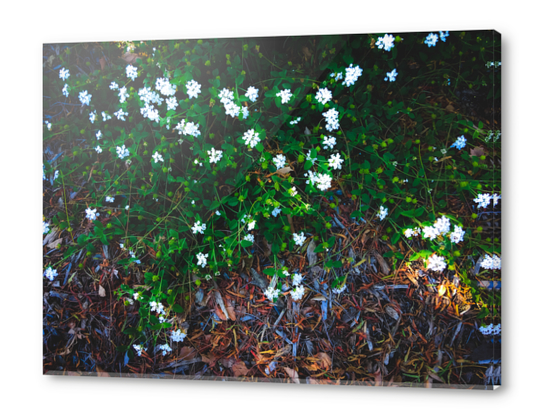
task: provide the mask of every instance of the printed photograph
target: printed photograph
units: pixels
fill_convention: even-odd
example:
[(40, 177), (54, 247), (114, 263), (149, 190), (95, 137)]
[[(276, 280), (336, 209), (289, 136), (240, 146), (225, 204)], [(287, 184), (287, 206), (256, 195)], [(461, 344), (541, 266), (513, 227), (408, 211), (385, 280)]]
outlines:
[(43, 45), (43, 374), (59, 375), (368, 386), (493, 390), (501, 384), (501, 34), (493, 30), (459, 31), (424, 32), (62, 43)]

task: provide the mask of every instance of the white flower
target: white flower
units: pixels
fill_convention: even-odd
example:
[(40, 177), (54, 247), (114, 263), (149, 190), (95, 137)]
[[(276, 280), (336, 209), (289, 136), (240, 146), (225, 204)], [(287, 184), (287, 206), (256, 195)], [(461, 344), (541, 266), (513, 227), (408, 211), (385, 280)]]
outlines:
[(160, 162), (158, 161), (164, 162), (162, 155), (157, 152), (159, 151), (156, 151), (152, 156), (153, 160), (154, 158), (154, 163)]
[(134, 81), (137, 76), (137, 68), (129, 64), (129, 65), (126, 66), (126, 76)]
[(299, 300), (303, 297), (305, 289), (303, 285), (300, 285), (296, 287), (296, 289), (291, 292), (290, 295), (294, 301), (298, 301)]
[(106, 113), (104, 112), (101, 113), (103, 121), (106, 121), (111, 119), (112, 117)]
[(357, 65), (354, 68), (352, 63), (348, 68), (345, 69), (346, 76), (345, 74), (345, 80), (341, 83), (344, 85), (349, 86), (353, 85), (362, 74), (363, 70)]
[(126, 112), (122, 109), (119, 109), (118, 111), (113, 114), (120, 120), (125, 121), (125, 116), (129, 115), (128, 114), (128, 112)]
[(206, 224), (202, 224), (200, 220), (196, 221), (193, 227), (191, 228), (194, 234), (200, 233), (203, 234), (206, 229)]
[(339, 288), (335, 288), (331, 291), (336, 294), (340, 294), (345, 291), (347, 286), (346, 283), (345, 283)]
[(463, 239), (465, 232), (461, 227), (456, 225), (454, 228), (454, 230), (450, 235), (450, 241), (453, 243), (458, 243), (462, 241), (463, 241)]
[(248, 107), (244, 106), (243, 106), (241, 110), (241, 111), (243, 115), (243, 119), (247, 119), (249, 115)]
[(50, 230), (49, 225), (50, 224), (44, 221), (43, 222), (43, 234), (47, 234)]
[(102, 132), (101, 134), (101, 130), (98, 130), (96, 133), (96, 139), (99, 140), (103, 137)]
[(89, 113), (89, 119), (91, 123), (94, 123), (96, 118), (96, 111), (92, 111), (94, 112)]
[(157, 347), (161, 350), (162, 350), (162, 354), (164, 357), (167, 353), (172, 351), (171, 347), (167, 344), (164, 344)]
[(197, 125), (192, 122), (187, 122), (185, 122), (184, 118), (180, 123), (179, 122), (175, 128), (179, 131), (179, 135), (191, 135), (195, 137), (198, 137), (201, 133), (199, 129), (199, 124), (197, 124)]
[(99, 145), (95, 147), (95, 151), (99, 154), (102, 153), (102, 149)]
[(113, 203), (115, 199), (114, 197), (106, 196), (105, 200), (106, 202), (110, 202)]
[(499, 195), (495, 193), (494, 193), (492, 197), (493, 201), (493, 205), (496, 206), (498, 204), (498, 200), (501, 199), (501, 195)]
[(164, 316), (162, 315), (159, 316), (159, 321), (160, 323), (164, 323), (166, 320)]
[(233, 118), (237, 117), (239, 114), (241, 110), (241, 107), (235, 104), (234, 102), (230, 101), (225, 104), (225, 111), (226, 115), (229, 115)]
[(329, 136), (324, 136), (324, 142), (323, 140), (324, 147), (322, 148), (327, 149), (333, 149), (336, 144), (336, 138), (334, 137)]
[(379, 212), (377, 214), (381, 221), (386, 217), (388, 213), (388, 209), (383, 207), (384, 206), (380, 206)]
[(275, 217), (279, 216), (278, 215), (281, 211), (282, 210), (278, 207), (277, 207), (272, 211), (272, 215)]
[(344, 79), (343, 78), (343, 74), (342, 72), (338, 72), (335, 74), (336, 73), (332, 73), (331, 72), (330, 77), (334, 77), (336, 82), (337, 81)]
[(293, 197), (297, 195), (298, 194), (295, 186), (293, 186), (290, 190), (290, 195)]
[(439, 31), (441, 41), (446, 42), (446, 39), (449, 35), (449, 31)]
[(279, 290), (269, 286), (265, 292), (264, 293), (267, 298), (271, 301), (272, 301), (276, 298), (278, 298), (279, 292)]
[(206, 266), (207, 262), (208, 254), (204, 254), (200, 252), (196, 255), (197, 259), (197, 265), (201, 266), (203, 268)]
[(427, 261), (427, 268), (431, 270), (441, 272), (445, 269), (447, 265), (445, 261), (444, 257), (440, 256), (434, 254), (434, 255), (430, 256)]
[(246, 235), (243, 239), (243, 240), (248, 241), (254, 243), (254, 235), (250, 234)]
[(141, 295), (137, 292), (136, 291), (133, 295), (133, 299), (137, 301), (138, 299), (139, 301), (140, 296)]
[(159, 302), (152, 301), (150, 302), (151, 312), (154, 311), (158, 313), (159, 314), (165, 314), (164, 308), (163, 304)]
[(378, 37), (378, 39), (375, 45), (380, 49), (384, 49), (386, 51), (390, 51), (394, 46), (394, 42), (395, 38), (391, 34), (387, 34), (383, 37)]
[(158, 78), (155, 85), (157, 90), (163, 95), (166, 96), (172, 96), (175, 94), (176, 90), (176, 86), (172, 85), (169, 80), (168, 78)]
[(257, 100), (258, 96), (258, 92), (259, 90), (252, 86), (250, 86), (247, 90), (246, 94), (245, 95), (247, 98), (253, 102), (254, 102)]
[(128, 211), (130, 207), (129, 205), (126, 205), (125, 208), (126, 211)]
[(70, 76), (69, 71), (70, 70), (66, 69), (63, 67), (59, 72), (59, 78), (61, 78), (64, 82)]
[(479, 331), (484, 335), (497, 335), (501, 334), (501, 324), (496, 325), (490, 324), (488, 326), (484, 327), (479, 327)]
[(45, 123), (49, 131), (51, 131), (52, 126), (51, 122), (47, 121), (43, 122)]
[(247, 230), (249, 230), (249, 231), (254, 229), (256, 224), (256, 221), (252, 220), (248, 223)]
[(175, 97), (170, 97), (166, 99), (167, 109), (168, 110), (174, 110), (177, 108), (178, 104), (178, 103)]
[(111, 90), (115, 90), (119, 89), (119, 85), (114, 81), (112, 81), (109, 87)]
[(214, 147), (209, 151), (207, 151), (208, 154), (210, 159), (210, 163), (217, 163), (221, 160), (223, 153), (223, 151), (219, 150), (215, 150)]
[(395, 68), (391, 72), (387, 72), (386, 75), (387, 76), (383, 79), (386, 81), (392, 82), (396, 81), (396, 77), (398, 74)]
[(182, 342), (187, 336), (188, 335), (179, 329), (175, 330), (177, 331), (172, 331), (171, 334), (171, 339), (175, 342)]
[(438, 40), (438, 35), (434, 33), (430, 33), (426, 38), (424, 42), (429, 47), (436, 46), (436, 44)]
[(418, 228), (413, 228), (415, 229), (408, 228), (404, 233), (407, 238), (409, 238), (413, 236), (418, 236), (420, 233), (420, 229)]
[(279, 169), (283, 168), (286, 162), (286, 158), (284, 155), (280, 154), (273, 158), (273, 161), (278, 169)]
[(463, 134), (462, 136), (458, 137), (457, 138), (455, 142), (450, 146), (450, 148), (454, 147), (458, 149), (459, 150), (465, 147), (467, 141)]
[(331, 156), (328, 160), (328, 162), (329, 166), (336, 170), (338, 169), (342, 169), (342, 162), (344, 162), (344, 159), (341, 159), (340, 154), (338, 153), (336, 154)]
[(216, 210), (215, 214), (218, 216), (221, 216), (221, 214), (219, 210)]
[(450, 231), (450, 221), (447, 217), (443, 216), (441, 217), (435, 221), (434, 226), (438, 231), (440, 236), (440, 234), (445, 234)]
[(289, 122), (290, 125), (295, 125), (299, 123), (301, 121), (301, 117), (297, 117), (297, 118)]
[(481, 208), (479, 207), (485, 208), (490, 204), (491, 200), (493, 197), (489, 194), (485, 193), (487, 194), (478, 194), (478, 197), (472, 200), (476, 203), (478, 203), (478, 204), (477, 208)]
[(223, 88), (219, 94), (218, 96), (220, 100), (220, 102), (224, 104), (225, 105), (233, 101), (234, 97), (234, 92), (226, 88)]
[(249, 129), (248, 131), (244, 133), (243, 138), (244, 141), (245, 139), (245, 145), (247, 145), (251, 148), (253, 148), (260, 142), (259, 133), (256, 133), (253, 129)]
[(100, 213), (96, 213), (97, 209), (92, 210), (91, 208), (86, 208), (88, 209), (85, 209), (86, 214), (86, 218), (92, 221), (92, 220), (96, 220), (96, 218), (99, 214)]
[(493, 257), (490, 256), (486, 254), (483, 261), (482, 260), (481, 266), (486, 269), (501, 269), (501, 258), (494, 254)]
[(138, 356), (141, 356), (143, 351), (146, 351), (147, 349), (148, 348), (143, 348), (142, 345), (133, 344), (133, 347), (135, 351), (136, 351)]
[(427, 226), (423, 228), (424, 238), (428, 238), (431, 240), (435, 239), (439, 234), (440, 233), (438, 229), (436, 227), (432, 226)]
[(92, 95), (87, 93), (89, 92), (88, 91), (84, 91), (79, 93), (79, 99), (82, 104), (82, 105), (86, 105), (89, 106)]
[(281, 98), (281, 104), (283, 104), (288, 103), (292, 96), (291, 92), (290, 94), (290, 89), (284, 89), (276, 94), (276, 96)]
[(332, 93), (329, 89), (325, 88), (320, 88), (316, 94), (315, 99), (319, 102), (324, 105), (329, 101), (332, 100)]
[(62, 94), (66, 97), (70, 96), (69, 95), (68, 86), (66, 83), (62, 89)]
[(120, 88), (118, 95), (120, 99), (120, 103), (124, 103), (129, 96), (129, 92), (128, 94), (127, 89), (124, 85), (124, 87)]
[(116, 148), (116, 152), (118, 156), (121, 160), (130, 155), (129, 150), (124, 146), (126, 145), (122, 145), (122, 147), (117, 146)]
[(306, 239), (305, 234), (302, 232), (298, 233), (300, 234), (293, 233), (293, 237), (294, 241), (297, 246), (302, 246)]
[(329, 131), (338, 130), (339, 128), (339, 123), (338, 116), (339, 118), (339, 113), (336, 109), (332, 108), (331, 108), (326, 112), (322, 113), (322, 114), (326, 120), (326, 129)]
[(194, 80), (190, 80), (186, 85), (187, 93), (190, 99), (191, 98), (197, 98), (199, 93), (201, 93), (201, 84), (200, 84)]
[(302, 282), (304, 278), (303, 277), (300, 273), (295, 273), (293, 276), (293, 284), (294, 286), (298, 286)]
[(317, 174), (315, 177), (315, 181), (317, 185), (317, 188), (324, 192), (326, 190), (332, 187), (331, 186), (332, 177), (326, 174)]
[(43, 275), (51, 281), (53, 281), (56, 276), (58, 275), (57, 270), (49, 266), (45, 271)]
[(282, 274), (285, 276), (290, 276), (290, 275), (287, 268), (285, 267), (283, 267), (282, 270)]

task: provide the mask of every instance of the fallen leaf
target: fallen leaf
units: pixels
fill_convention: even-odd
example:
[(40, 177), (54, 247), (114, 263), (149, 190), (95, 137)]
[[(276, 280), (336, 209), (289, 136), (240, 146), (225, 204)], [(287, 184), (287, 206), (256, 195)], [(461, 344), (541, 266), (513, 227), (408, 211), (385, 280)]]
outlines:
[(139, 57), (138, 55), (133, 53), (128, 52), (122, 55), (124, 56), (121, 57), (126, 63), (131, 64), (135, 63), (135, 62)]
[(320, 363), (323, 369), (328, 369), (331, 367), (332, 363), (331, 358), (325, 353), (321, 352), (316, 355), (316, 356), (320, 361), (322, 363)]
[(307, 248), (307, 256), (309, 261), (309, 265), (312, 266), (317, 263), (318, 259), (317, 254), (314, 252), (316, 248), (316, 243), (312, 239)]
[(475, 156), (480, 157), (484, 155), (485, 154), (485, 150), (481, 147), (475, 147), (470, 150), (470, 156)]
[(286, 167), (284, 167), (278, 170), (277, 169), (277, 174), (283, 176), (294, 170), (289, 166)]
[(388, 315), (394, 319), (397, 320), (399, 319), (399, 316), (396, 310), (390, 306), (389, 305), (385, 307), (385, 310)]
[(289, 376), (292, 380), (292, 382), (299, 384), (300, 383), (299, 379), (298, 372), (293, 369), (285, 367), (284, 369)]
[(248, 369), (243, 361), (238, 361), (232, 366), (232, 370), (235, 377), (244, 376), (248, 373)]
[(445, 109), (445, 110), (449, 112), (453, 112), (455, 111), (454, 107), (450, 104), (446, 106)]
[(221, 359), (221, 362), (224, 367), (228, 368), (232, 368), (236, 361), (236, 359), (232, 357), (228, 357), (230, 358), (225, 358)]
[(106, 296), (106, 292), (104, 288), (100, 285), (99, 286), (99, 295), (100, 297), (104, 297)]
[(47, 246), (49, 249), (53, 249), (57, 248), (57, 246), (61, 245), (63, 238), (58, 238), (58, 239), (54, 241), (49, 243)]
[(101, 57), (99, 61), (101, 68), (102, 72), (105, 68), (106, 62), (104, 57)]
[(439, 286), (438, 290), (438, 294), (439, 296), (443, 296), (446, 291), (446, 286), (442, 284), (442, 285)]
[(226, 303), (226, 309), (230, 318), (234, 321), (236, 321), (236, 317), (234, 308), (230, 300), (227, 300)]
[(227, 319), (224, 313), (220, 308), (220, 307), (217, 306), (215, 309), (215, 312), (220, 319), (220, 320), (224, 321), (228, 320)]
[(222, 297), (219, 291), (217, 290), (216, 289), (214, 293), (215, 295), (215, 300), (216, 302), (220, 307), (226, 319), (224, 320), (228, 320), (229, 318), (228, 312), (227, 311)]
[(381, 255), (376, 251), (374, 251), (374, 255), (376, 258), (379, 264), (384, 275), (386, 276), (388, 275), (390, 271), (390, 267), (389, 266)]

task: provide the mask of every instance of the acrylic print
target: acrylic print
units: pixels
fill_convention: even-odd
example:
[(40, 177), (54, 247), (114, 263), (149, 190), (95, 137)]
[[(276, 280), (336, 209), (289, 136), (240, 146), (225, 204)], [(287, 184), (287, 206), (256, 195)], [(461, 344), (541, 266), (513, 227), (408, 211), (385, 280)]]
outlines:
[(210, 39), (157, 40), (43, 45), (43, 372), (58, 375), (85, 375), (342, 385), (402, 386), (492, 389), (501, 383), (500, 240), (501, 217), (500, 34), (489, 30)]

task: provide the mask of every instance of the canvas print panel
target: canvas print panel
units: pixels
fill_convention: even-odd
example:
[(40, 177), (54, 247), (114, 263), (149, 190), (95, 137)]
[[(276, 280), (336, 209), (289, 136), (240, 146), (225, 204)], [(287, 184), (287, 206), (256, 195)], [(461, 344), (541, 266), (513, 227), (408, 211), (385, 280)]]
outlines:
[(249, 38), (132, 41), (44, 45), (43, 50), (43, 329), (43, 372), (58, 374), (386, 386), (407, 386), (491, 389), (501, 383), (500, 267), (500, 138), (500, 34), (488, 31), (328, 35)]

